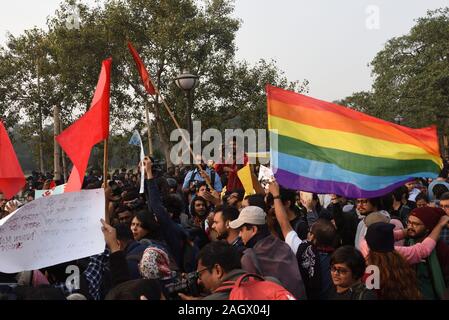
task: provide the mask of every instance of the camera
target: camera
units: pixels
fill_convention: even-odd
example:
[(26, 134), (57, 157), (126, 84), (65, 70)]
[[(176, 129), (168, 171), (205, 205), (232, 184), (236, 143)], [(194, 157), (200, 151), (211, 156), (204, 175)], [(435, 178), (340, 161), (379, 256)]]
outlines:
[(152, 169), (154, 177), (157, 178), (162, 176), (163, 172), (165, 172), (165, 161), (161, 160), (157, 160), (151, 157), (150, 158), (152, 162)]
[(199, 276), (198, 272), (195, 271), (185, 274), (176, 273), (176, 275), (168, 280), (164, 281), (164, 286), (168, 295), (168, 298), (172, 300), (180, 300), (178, 293), (183, 293), (188, 295), (192, 295), (196, 296), (199, 295), (199, 290), (197, 282)]

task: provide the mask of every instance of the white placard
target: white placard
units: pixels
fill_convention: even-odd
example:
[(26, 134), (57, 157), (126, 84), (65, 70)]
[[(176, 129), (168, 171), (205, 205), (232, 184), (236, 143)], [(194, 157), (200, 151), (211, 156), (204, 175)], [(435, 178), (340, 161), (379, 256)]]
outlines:
[(268, 189), (268, 185), (270, 181), (271, 182), (275, 180), (273, 172), (271, 169), (262, 165), (260, 165), (259, 169), (259, 173), (258, 180), (261, 184), (264, 189)]
[(104, 189), (94, 189), (67, 193), (40, 198), (28, 203), (0, 221), (0, 272), (11, 273), (38, 269), (102, 253), (106, 247), (101, 229), (100, 219), (104, 217), (105, 209), (105, 202)]

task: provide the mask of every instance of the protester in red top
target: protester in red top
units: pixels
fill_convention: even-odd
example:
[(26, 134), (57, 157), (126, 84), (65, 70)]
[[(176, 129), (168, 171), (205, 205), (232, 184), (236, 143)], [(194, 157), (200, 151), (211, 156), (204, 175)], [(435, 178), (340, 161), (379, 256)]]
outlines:
[[(229, 142), (230, 146), (232, 149), (232, 154), (225, 155), (223, 163), (214, 165), (215, 170), (221, 177), (223, 174), (227, 174), (227, 181), (226, 190), (231, 191), (239, 189), (243, 189), (243, 186), (239, 178), (238, 179), (237, 171), (244, 167), (248, 162), (248, 157), (244, 152), (243, 157), (243, 164), (242, 161), (238, 161), (237, 152), (237, 145), (235, 138)], [(222, 154), (225, 154), (224, 149)]]

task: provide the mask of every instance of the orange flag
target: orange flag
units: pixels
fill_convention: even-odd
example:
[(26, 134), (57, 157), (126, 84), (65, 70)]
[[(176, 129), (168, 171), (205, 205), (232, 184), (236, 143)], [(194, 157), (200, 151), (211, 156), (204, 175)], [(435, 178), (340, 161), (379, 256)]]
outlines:
[(109, 134), (109, 114), (110, 92), (110, 76), (112, 59), (110, 58), (103, 61), (101, 71), (94, 96), (89, 111), (85, 113), (82, 117), (61, 133), (56, 139), (73, 163), (73, 168), (66, 187), (65, 192), (79, 191), (81, 189), (92, 147), (96, 144), (108, 138)]

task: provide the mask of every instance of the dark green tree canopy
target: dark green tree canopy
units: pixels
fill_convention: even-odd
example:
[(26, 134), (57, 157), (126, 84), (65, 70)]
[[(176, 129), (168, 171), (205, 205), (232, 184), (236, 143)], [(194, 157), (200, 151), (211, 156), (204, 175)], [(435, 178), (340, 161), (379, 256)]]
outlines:
[(224, 128), (226, 121), (239, 116), (241, 128), (266, 128), (266, 102), (264, 88), (266, 83), (299, 91), (307, 90), (307, 82), (289, 82), (273, 61), (267, 62), (262, 60), (254, 66), (235, 58), (235, 36), (242, 22), (233, 16), (234, 6), (232, 0), (106, 0), (101, 4), (91, 7), (81, 2), (76, 3), (79, 13), (79, 28), (67, 28), (67, 22), (73, 13), (74, 0), (65, 0), (54, 14), (47, 19), (48, 30), (32, 29), (19, 36), (10, 36), (5, 47), (0, 49), (0, 110), (8, 122), (16, 122), (22, 114), (23, 127), (28, 129), (21, 134), (26, 139), (33, 134), (43, 135), (42, 126), (51, 122), (52, 111), (55, 105), (59, 106), (64, 127), (72, 123), (89, 108), (103, 59), (113, 56), (111, 99), (111, 133), (121, 135), (144, 127), (144, 108), (147, 104), (156, 119), (154, 126), (161, 141), (161, 147), (166, 157), (170, 144), (168, 137), (174, 126), (159, 99), (155, 100), (145, 93), (131, 56), (126, 45), (130, 40), (141, 56), (154, 82), (162, 92), (183, 127), (186, 115), (184, 94), (174, 83), (175, 78), (184, 68), (199, 76), (200, 82), (194, 92), (193, 118), (201, 120), (204, 128), (209, 127)]

